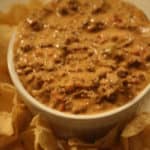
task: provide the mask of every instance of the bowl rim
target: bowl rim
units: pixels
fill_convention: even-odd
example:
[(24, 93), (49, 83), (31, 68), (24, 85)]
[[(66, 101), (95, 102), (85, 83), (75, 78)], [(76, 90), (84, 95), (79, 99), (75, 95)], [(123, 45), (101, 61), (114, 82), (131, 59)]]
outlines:
[(13, 32), (9, 43), (7, 55), (7, 60), (8, 70), (13, 83), (18, 91), (24, 98), (25, 100), (23, 101), (26, 101), (32, 105), (39, 109), (43, 112), (45, 112), (54, 116), (55, 116), (68, 119), (81, 120), (97, 119), (102, 118), (106, 118), (115, 115), (124, 111), (131, 107), (140, 101), (150, 90), (150, 84), (149, 84), (135, 97), (130, 101), (123, 105), (117, 108), (116, 108), (106, 111), (94, 114), (71, 114), (62, 112), (46, 106), (38, 101), (32, 96), (31, 96), (23, 86), (15, 70), (14, 61), (13, 62), (14, 57), (13, 52), (14, 47), (15, 39), (17, 32), (16, 28)]

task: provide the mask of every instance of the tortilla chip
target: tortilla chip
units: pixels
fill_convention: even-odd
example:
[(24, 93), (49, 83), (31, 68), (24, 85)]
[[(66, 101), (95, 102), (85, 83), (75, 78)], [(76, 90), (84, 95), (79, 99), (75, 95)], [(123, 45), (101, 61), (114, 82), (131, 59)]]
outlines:
[(16, 93), (15, 89), (12, 85), (5, 83), (0, 83), (0, 111), (4, 111), (11, 112), (13, 104), (13, 99)]
[[(104, 137), (100, 138), (93, 143), (84, 142), (84, 141), (74, 138), (68, 140), (68, 145), (70, 148), (69, 150), (75, 149), (80, 150), (97, 150), (102, 149), (117, 150), (117, 149), (119, 150), (120, 149), (120, 145), (116, 145), (119, 143), (116, 142), (117, 140), (118, 135), (119, 127), (116, 127), (114, 128), (107, 133)], [(68, 147), (63, 143), (61, 143), (61, 147), (62, 146)]]
[(150, 114), (146, 113), (141, 113), (143, 114), (140, 114), (133, 120), (127, 125), (123, 131), (121, 136), (124, 138), (127, 138), (138, 135), (140, 133), (148, 126), (150, 125)]
[(12, 121), (12, 117), (11, 113), (5, 112), (0, 112), (0, 149), (4, 150), (4, 146), (5, 147), (16, 140), (18, 138), (14, 135), (14, 131)]
[(30, 125), (30, 127), (34, 127), (35, 128), (39, 126), (49, 129), (51, 129), (50, 123), (44, 118), (39, 114), (35, 116), (34, 117), (31, 122)]
[(24, 104), (17, 104), (19, 105), (15, 105), (13, 108), (12, 113), (12, 117), (14, 129), (16, 134), (18, 134), (22, 132), (29, 126), (30, 122), (32, 119), (32, 115), (30, 111), (28, 109)]
[[(10, 149), (12, 150), (11, 147), (13, 145), (14, 145), (16, 146), (13, 146), (14, 150), (19, 150), (20, 146), (16, 144), (16, 145), (14, 144), (19, 140), (21, 133), (22, 132), (28, 127), (30, 122), (32, 118), (32, 116), (30, 112), (26, 107), (26, 106), (22, 104), (17, 104), (19, 105), (14, 105), (12, 111), (12, 113), (9, 113), (9, 124), (11, 124), (11, 128), (13, 129), (13, 133), (5, 135), (6, 136), (0, 136), (0, 148), (4, 148), (2, 149), (4, 150), (5, 147), (6, 149), (6, 150)], [(6, 126), (7, 125), (6, 121), (2, 121), (4, 122), (4, 126), (2, 127), (3, 131), (4, 129), (6, 130), (7, 129)], [(2, 125), (1, 123), (0, 127)]]
[(150, 114), (146, 113), (141, 113), (143, 114), (138, 115), (135, 119), (128, 124), (122, 133), (122, 143), (124, 147), (124, 150), (149, 150), (150, 148)]
[(58, 148), (57, 141), (54, 135), (53, 135), (52, 131), (48, 122), (39, 115), (38, 115), (34, 117), (30, 125), (30, 126), (35, 128), (35, 150), (57, 150)]
[(23, 144), (24, 142), (24, 147), (28, 150), (58, 150), (57, 140), (55, 138), (51, 130), (38, 126), (40, 127), (38, 127), (34, 129), (30, 129), (24, 132), (23, 133), (21, 137)]
[(0, 137), (1, 135), (10, 136), (14, 134), (14, 131), (12, 123), (12, 117), (10, 113), (4, 112), (0, 112)]
[[(42, 121), (46, 122), (46, 121), (42, 119), (40, 115), (36, 115), (38, 116), (35, 116), (32, 120), (28, 129), (24, 132), (23, 132), (21, 137), (25, 146), (25, 148), (31, 150), (29, 149), (36, 150), (58, 150), (58, 146), (57, 141), (55, 137), (50, 128), (49, 126), (49, 129), (46, 123), (42, 123), (44, 122)], [(30, 141), (28, 140), (29, 138), (30, 140)], [(45, 125), (46, 124), (46, 127)], [(28, 141), (30, 142), (27, 142)]]
[(126, 139), (123, 139), (123, 142), (124, 150), (149, 150), (150, 148), (150, 133), (149, 131), (149, 135), (146, 137), (143, 133), (139, 135)]
[(57, 140), (56, 139), (51, 130), (49, 129), (38, 126), (35, 130), (35, 144), (34, 142), (35, 146), (35, 150), (58, 150)]

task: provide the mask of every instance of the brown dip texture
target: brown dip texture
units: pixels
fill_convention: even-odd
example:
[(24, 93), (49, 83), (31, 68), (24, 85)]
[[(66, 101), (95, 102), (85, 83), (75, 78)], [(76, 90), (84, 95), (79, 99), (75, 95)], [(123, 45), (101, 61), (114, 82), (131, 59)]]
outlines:
[(78, 114), (92, 114), (99, 113), (120, 107), (133, 99), (142, 90), (146, 87), (150, 80), (150, 23), (147, 17), (140, 10), (128, 3), (117, 0), (57, 0), (46, 5), (39, 10), (35, 11), (29, 16), (19, 25), (15, 47), (14, 54), (15, 67), (21, 81), (28, 92), (40, 102), (51, 108), (67, 113)]

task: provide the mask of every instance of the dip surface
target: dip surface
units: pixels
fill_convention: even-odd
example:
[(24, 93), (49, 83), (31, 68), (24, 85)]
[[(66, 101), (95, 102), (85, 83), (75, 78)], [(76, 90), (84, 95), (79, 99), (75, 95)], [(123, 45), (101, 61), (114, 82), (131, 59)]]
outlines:
[(20, 24), (18, 28), (17, 40), (15, 46), (14, 55), (15, 67), (21, 81), (28, 92), (40, 102), (51, 108), (64, 112), (76, 114), (93, 114), (102, 112), (122, 106), (133, 99), (149, 83), (150, 79), (150, 22), (144, 14), (134, 6), (125, 2), (118, 0), (60, 0), (53, 2), (36, 11)]

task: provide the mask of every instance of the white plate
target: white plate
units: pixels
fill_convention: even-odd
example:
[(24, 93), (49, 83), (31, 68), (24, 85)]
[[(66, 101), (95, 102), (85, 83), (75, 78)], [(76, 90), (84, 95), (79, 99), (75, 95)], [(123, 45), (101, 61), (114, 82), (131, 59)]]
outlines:
[[(124, 1), (128, 1), (135, 4), (137, 7), (144, 11), (146, 15), (150, 18), (150, 0), (126, 0)], [(26, 3), (30, 0), (0, 0), (0, 10), (3, 11), (7, 11), (13, 4), (18, 3)], [(142, 106), (141, 107), (140, 111), (145, 112), (150, 112), (150, 91), (145, 97), (145, 101), (144, 101)], [(49, 1), (47, 0), (41, 0), (42, 2), (45, 1)]]

